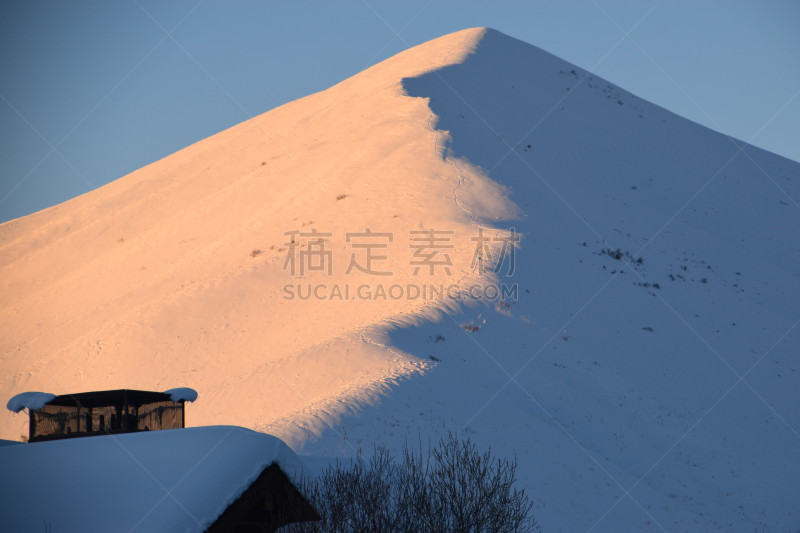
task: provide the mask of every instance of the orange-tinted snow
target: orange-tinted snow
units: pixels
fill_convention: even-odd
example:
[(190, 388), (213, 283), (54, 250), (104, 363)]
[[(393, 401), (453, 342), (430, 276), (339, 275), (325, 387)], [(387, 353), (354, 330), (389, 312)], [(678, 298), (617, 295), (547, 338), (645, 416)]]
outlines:
[[(425, 362), (387, 347), (381, 335), (382, 324), (413, 321), (452, 304), (445, 299), (361, 298), (383, 286), (459, 285), (487, 282), (471, 269), (478, 221), (488, 228), (493, 219), (511, 217), (516, 210), (503, 189), (465, 161), (445, 156), (443, 137), (425, 99), (405, 96), (400, 80), (465, 60), (485, 32), (470, 28), (407, 50), (325, 91), (292, 102), (222, 132), (89, 193), (43, 211), (0, 225), (1, 398), (29, 390), (64, 393), (121, 388), (160, 390), (187, 385), (199, 391), (200, 399), (188, 408), (187, 425), (229, 424), (268, 429), (291, 444), (300, 442), (338, 414), (370, 401), (389, 384), (425, 369)], [(290, 275), (288, 231), (331, 233), (325, 242), (333, 272), (309, 271), (303, 278)], [(415, 275), (411, 232), (432, 229), (446, 233), (452, 266), (450, 275), (439, 264), (431, 277), (427, 266)], [(366, 230), (392, 234), (384, 249), (373, 249), (373, 255), (385, 257), (371, 269), (391, 273), (391, 277), (347, 270), (353, 253), (364, 253), (345, 240), (347, 234)], [(0, 437), (18, 439), (27, 432), (27, 416), (2, 411)], [(289, 299), (285, 284), (326, 285), (317, 293), (325, 298)], [(332, 286), (350, 286), (350, 299), (328, 298)]]

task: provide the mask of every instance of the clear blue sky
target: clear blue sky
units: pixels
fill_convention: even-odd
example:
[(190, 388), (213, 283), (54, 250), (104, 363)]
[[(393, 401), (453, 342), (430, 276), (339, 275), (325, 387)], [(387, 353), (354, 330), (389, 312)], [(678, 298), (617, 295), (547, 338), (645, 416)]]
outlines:
[(0, 222), (28, 214), (91, 190), (217, 132), (294, 99), (324, 89), (408, 47), (466, 27), (488, 26), (540, 47), (597, 74), (646, 99), (707, 126), (800, 162), (800, 1), (767, 2), (674, 0), (608, 1), (526, 1), (466, 2), (434, 0), (314, 2), (300, 1), (72, 1), (19, 1), (0, 4), (0, 142)]

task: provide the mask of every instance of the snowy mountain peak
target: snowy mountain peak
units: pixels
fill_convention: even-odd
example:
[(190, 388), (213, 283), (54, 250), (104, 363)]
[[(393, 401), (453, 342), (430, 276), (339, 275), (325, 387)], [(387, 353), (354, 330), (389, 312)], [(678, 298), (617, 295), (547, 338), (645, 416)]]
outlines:
[[(800, 261), (799, 223), (800, 165), (687, 121), (555, 56), (493, 30), (475, 27), (412, 48), (323, 91), (257, 116), (79, 198), (0, 226), (0, 264), (3, 394), (8, 397), (25, 390), (163, 389), (174, 383), (191, 383), (204, 399), (187, 407), (191, 424), (235, 424), (272, 432), (296, 448), (315, 455), (348, 455), (375, 442), (398, 448), (407, 439), (458, 429), (503, 454), (517, 453), (523, 483), (538, 503), (534, 513), (545, 530), (780, 530), (795, 527), (800, 463), (796, 462), (800, 369), (796, 363)], [(0, 417), (3, 436), (18, 439), (26, 423), (21, 414)]]

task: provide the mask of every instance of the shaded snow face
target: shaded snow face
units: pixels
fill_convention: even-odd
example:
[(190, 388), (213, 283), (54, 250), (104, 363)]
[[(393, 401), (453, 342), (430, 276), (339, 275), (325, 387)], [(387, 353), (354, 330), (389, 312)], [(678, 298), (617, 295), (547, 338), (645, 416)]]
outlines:
[(518, 456), (523, 481), (540, 505), (534, 512), (544, 529), (583, 530), (696, 529), (721, 531), (762, 527), (781, 530), (794, 527), (793, 509), (800, 496), (796, 459), (800, 370), (795, 355), (800, 284), (800, 213), (790, 199), (800, 197), (800, 165), (687, 121), (540, 50), (490, 30), (463, 62), (402, 82), (408, 96), (428, 99), (439, 130), (448, 132), (448, 156), (466, 160), (508, 190), (525, 215), (512, 223), (523, 238), (508, 282), (519, 284), (519, 298), (494, 306), (477, 306), (443, 316), (438, 322), (392, 331), (392, 345), (436, 363), (434, 371), (399, 388), (380, 406), (342, 424), (308, 452), (351, 453), (341, 436), (353, 443), (376, 438), (393, 446), (450, 429), (462, 430), (502, 452)]

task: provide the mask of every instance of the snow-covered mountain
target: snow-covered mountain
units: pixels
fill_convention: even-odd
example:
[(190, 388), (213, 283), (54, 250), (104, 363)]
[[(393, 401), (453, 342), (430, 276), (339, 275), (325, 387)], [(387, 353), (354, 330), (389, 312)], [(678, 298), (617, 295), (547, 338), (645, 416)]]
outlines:
[[(545, 531), (774, 531), (800, 528), (800, 364), (796, 359), (800, 327), (800, 165), (694, 124), (530, 45), (491, 30), (469, 29), (414, 47), (333, 87), (258, 116), (83, 196), (0, 226), (2, 397), (33, 389), (56, 393), (126, 387), (159, 390), (187, 384), (201, 393), (187, 412), (189, 425), (238, 424), (274, 433), (304, 454), (342, 456), (377, 443), (397, 449), (406, 439), (427, 441), (450, 429), (466, 433), (501, 454), (517, 453), (521, 480), (536, 501), (535, 515)], [(501, 287), (511, 290), (502, 300), (468, 303), (458, 291)], [(24, 416), (3, 414), (2, 436), (17, 439), (26, 429)], [(415, 290), (446, 289), (419, 297)]]

